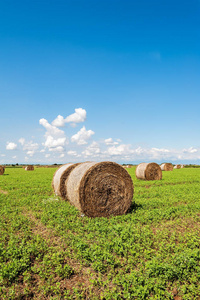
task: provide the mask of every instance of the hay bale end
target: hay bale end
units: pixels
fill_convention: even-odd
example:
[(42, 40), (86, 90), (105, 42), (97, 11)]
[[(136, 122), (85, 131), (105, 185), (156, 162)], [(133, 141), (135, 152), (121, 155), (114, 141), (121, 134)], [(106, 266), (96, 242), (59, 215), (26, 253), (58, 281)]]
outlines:
[[(131, 205), (134, 191), (132, 179), (126, 170), (118, 164), (113, 162), (84, 162), (86, 163), (75, 164), (74, 168), (73, 166), (68, 164), (56, 175), (54, 175), (53, 183), (54, 191), (63, 194), (61, 186), (64, 180), (65, 192), (65, 198), (73, 205), (88, 217), (107, 217), (111, 215), (121, 215), (126, 213), (129, 209)], [(62, 182), (62, 174), (66, 170), (68, 174)]]
[(162, 171), (160, 167), (157, 163), (142, 163), (138, 165), (136, 169), (136, 176), (138, 179), (147, 180), (161, 180), (162, 178)]
[(160, 164), (162, 165), (160, 166), (162, 171), (173, 171), (173, 165), (170, 163), (162, 163), (164, 164)]
[(3, 175), (5, 171), (5, 168), (4, 167), (0, 165), (0, 175)]

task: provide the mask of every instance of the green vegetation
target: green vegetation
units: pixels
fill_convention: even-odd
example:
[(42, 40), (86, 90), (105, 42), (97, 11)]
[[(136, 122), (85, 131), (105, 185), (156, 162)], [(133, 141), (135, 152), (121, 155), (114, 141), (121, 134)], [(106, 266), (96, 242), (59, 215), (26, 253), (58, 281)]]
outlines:
[(200, 293), (200, 189), (200, 169), (182, 169), (169, 172), (163, 172), (163, 181), (140, 181), (135, 178), (135, 167), (126, 170), (132, 175), (135, 190), (134, 195), (134, 201), (130, 212), (126, 215), (116, 217), (91, 219), (82, 215), (72, 206), (54, 195), (52, 190), (51, 183), (55, 168), (35, 168), (35, 171), (27, 172), (20, 168), (10, 168), (5, 170), (5, 175), (0, 176), (0, 299), (109, 299), (200, 299)]

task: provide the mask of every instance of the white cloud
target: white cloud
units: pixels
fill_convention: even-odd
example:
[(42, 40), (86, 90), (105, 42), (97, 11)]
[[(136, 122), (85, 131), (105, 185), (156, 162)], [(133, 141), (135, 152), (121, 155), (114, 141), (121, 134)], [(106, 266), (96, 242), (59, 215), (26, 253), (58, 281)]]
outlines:
[(9, 150), (13, 150), (17, 149), (17, 144), (16, 144), (12, 142), (7, 142), (7, 144), (6, 149)]
[(63, 153), (62, 154), (61, 153), (59, 157), (62, 158), (66, 155)]
[(15, 159), (18, 157), (16, 156), (11, 157), (14, 159)]
[(77, 108), (76, 110), (75, 108), (75, 113), (72, 114), (67, 117), (66, 116), (65, 122), (68, 123), (72, 123), (74, 126), (76, 123), (80, 123), (85, 121), (86, 119), (86, 110), (81, 108)]
[(46, 154), (45, 156), (46, 158), (50, 157), (50, 154)]
[(58, 137), (58, 136), (62, 136), (64, 135), (64, 131), (62, 130), (61, 130), (55, 126), (50, 124), (49, 123), (46, 119), (43, 118), (39, 120), (39, 122), (47, 131), (47, 136), (50, 135)]
[(87, 131), (84, 125), (76, 134), (71, 137), (71, 141), (77, 143), (79, 145), (83, 145), (87, 144), (87, 140), (91, 138), (91, 136), (95, 134), (92, 130), (89, 130)]
[(66, 143), (66, 137), (58, 138), (59, 139), (54, 139), (53, 136), (49, 135), (50, 136), (46, 136), (46, 140), (44, 144), (45, 147), (52, 148), (60, 146), (64, 146)]
[(34, 155), (35, 151), (33, 150), (29, 150), (29, 152), (28, 150), (26, 154), (32, 157)]
[(105, 139), (104, 141), (106, 145), (117, 145), (120, 143), (118, 142), (114, 142), (112, 138), (107, 138), (109, 139)]
[(65, 125), (65, 120), (63, 116), (59, 115), (58, 115), (54, 121), (52, 123), (53, 126), (60, 127), (64, 127)]
[(169, 150), (168, 149), (164, 149), (160, 148), (162, 149), (156, 148), (152, 148), (152, 151), (165, 153), (169, 153)]
[(83, 152), (82, 150), (82, 154), (86, 157), (90, 156), (95, 157), (99, 157), (99, 156), (101, 152), (99, 144), (97, 142), (93, 141), (91, 145), (89, 145)]
[[(49, 151), (56, 152), (63, 152), (64, 150), (65, 145), (68, 143), (67, 137), (65, 136), (65, 132), (62, 130), (61, 130), (55, 126), (50, 124), (49, 123), (46, 119), (40, 119), (40, 124), (45, 127), (46, 131), (47, 130), (45, 134), (45, 141), (43, 144), (44, 147), (49, 149)], [(52, 123), (59, 125), (61, 125), (62, 116), (61, 118), (60, 114)], [(40, 151), (43, 152), (46, 150), (44, 149)], [(61, 122), (60, 123), (60, 124), (57, 123)]]
[(67, 154), (73, 156), (77, 156), (77, 152), (75, 151), (70, 150), (70, 151), (67, 152)]
[(64, 151), (64, 147), (60, 146), (58, 146), (54, 148), (50, 148), (49, 151), (56, 152), (63, 152)]
[(134, 152), (135, 151), (130, 149), (130, 145), (122, 144), (118, 146), (113, 146), (108, 148), (107, 151), (108, 154), (112, 156), (115, 155), (125, 155), (130, 154)]
[(30, 142), (25, 143), (23, 149), (24, 150), (32, 151), (36, 151), (38, 149), (39, 145), (38, 143), (34, 143), (33, 141), (28, 141)]
[(23, 151), (27, 151), (26, 154), (32, 157), (38, 149), (39, 148), (39, 144), (37, 143), (32, 142), (34, 141), (25, 142), (25, 139), (21, 141), (23, 144)]
[(5, 157), (6, 155), (5, 154), (1, 154), (1, 157)]
[(25, 139), (23, 138), (21, 138), (17, 141), (23, 146), (25, 143)]
[[(76, 110), (75, 108), (75, 113), (74, 113), (70, 115), (65, 118), (63, 116), (59, 115), (51, 122), (52, 126), (57, 127), (64, 127), (65, 125), (65, 123), (71, 123), (70, 125), (73, 127), (75, 127), (77, 123), (80, 123), (85, 121), (86, 119), (86, 110), (81, 108), (77, 108)], [(46, 119), (42, 119), (40, 120), (43, 124), (41, 125), (45, 126), (44, 125), (46, 126), (45, 128), (47, 129), (47, 124), (43, 121)], [(49, 123), (48, 127), (49, 129), (49, 125), (50, 125)]]
[(45, 152), (45, 149), (41, 149), (40, 152), (43, 153)]
[(190, 149), (183, 149), (183, 152), (186, 153), (196, 153), (198, 150), (192, 147), (188, 148)]

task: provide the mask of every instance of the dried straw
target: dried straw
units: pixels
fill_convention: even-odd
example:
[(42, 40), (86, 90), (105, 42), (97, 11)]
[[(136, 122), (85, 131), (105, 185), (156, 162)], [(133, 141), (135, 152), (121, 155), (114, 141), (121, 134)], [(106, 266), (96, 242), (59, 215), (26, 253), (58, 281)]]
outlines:
[(182, 167), (180, 166), (182, 165), (178, 164), (174, 166), (174, 169), (180, 169)]
[(5, 171), (5, 168), (4, 167), (0, 165), (0, 175), (3, 175)]
[(62, 165), (55, 173), (52, 182), (52, 186), (54, 190), (56, 195), (60, 196), (65, 199), (67, 198), (65, 184), (65, 182), (70, 173), (78, 164), (69, 163), (64, 165)]
[(34, 166), (33, 165), (29, 165), (25, 167), (25, 170), (28, 171), (33, 171), (34, 170)]
[(121, 215), (126, 213), (130, 207), (133, 196), (133, 183), (131, 178), (127, 171), (121, 166), (112, 162), (102, 162), (98, 163), (94, 162), (87, 162), (78, 165), (72, 170), (65, 182), (66, 194), (66, 198), (77, 208), (86, 215), (90, 217), (106, 217), (112, 215)]
[(173, 171), (173, 165), (170, 163), (162, 163), (164, 164), (160, 164), (162, 165), (160, 166), (162, 171)]
[(136, 176), (138, 179), (149, 180), (161, 180), (162, 178), (162, 172), (160, 166), (156, 163), (142, 163), (138, 165), (136, 169)]

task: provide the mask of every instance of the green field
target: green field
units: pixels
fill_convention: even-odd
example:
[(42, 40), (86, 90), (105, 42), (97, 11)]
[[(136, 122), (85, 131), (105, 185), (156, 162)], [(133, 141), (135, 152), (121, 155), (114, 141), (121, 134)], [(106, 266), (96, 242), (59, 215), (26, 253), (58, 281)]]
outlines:
[(51, 184), (55, 168), (37, 168), (33, 171), (28, 172), (20, 168), (8, 168), (0, 180), (0, 299), (128, 299), (200, 299), (200, 170), (192, 168), (163, 172), (163, 179), (159, 181), (145, 181), (137, 180), (135, 176), (135, 167), (128, 170), (132, 177), (134, 184), (134, 196), (131, 211), (126, 215), (116, 217), (92, 219), (81, 215), (74, 207), (54, 195)]

